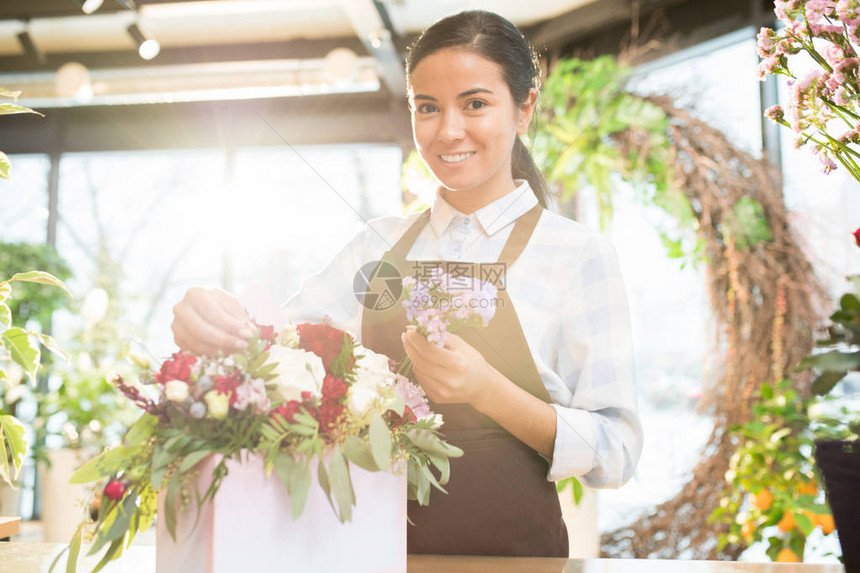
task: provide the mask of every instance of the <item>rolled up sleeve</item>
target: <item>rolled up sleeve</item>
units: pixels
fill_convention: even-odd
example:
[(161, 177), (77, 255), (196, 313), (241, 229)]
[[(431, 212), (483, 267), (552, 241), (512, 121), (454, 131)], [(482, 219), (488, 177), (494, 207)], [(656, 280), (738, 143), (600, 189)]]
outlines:
[(558, 416), (553, 458), (547, 479), (554, 481), (575, 476), (591, 488), (618, 488), (631, 478), (639, 459), (643, 442), (642, 428), (639, 418), (633, 368), (633, 353), (629, 310), (626, 293), (614, 248), (603, 235), (596, 235), (587, 242), (581, 259), (574, 269), (561, 310), (560, 332), (558, 350), (558, 372), (570, 393), (570, 399), (552, 405)]

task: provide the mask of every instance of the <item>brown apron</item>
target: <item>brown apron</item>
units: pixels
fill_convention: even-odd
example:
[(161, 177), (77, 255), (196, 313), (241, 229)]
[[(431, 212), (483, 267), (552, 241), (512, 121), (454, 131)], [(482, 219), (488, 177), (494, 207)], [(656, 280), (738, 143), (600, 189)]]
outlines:
[[(443, 434), (448, 441), (464, 450), (464, 456), (451, 460), (451, 476), (446, 488), (448, 495), (433, 489), (429, 506), (421, 506), (415, 501), (409, 501), (408, 516), (415, 525), (408, 528), (408, 552), (423, 554), (568, 557), (568, 537), (554, 483), (547, 481), (548, 463), (531, 448), (468, 404), (437, 404), (431, 402), (432, 410), (444, 416)], [(455, 333), (478, 350), (490, 364), (515, 383), (546, 402), (551, 401), (537, 370), (515, 310), (499, 274), (491, 279), (497, 284), (499, 300), (492, 321), (483, 329), (466, 328)], [(362, 344), (373, 351), (385, 354), (399, 363), (406, 357), (400, 335), (408, 324), (405, 309), (399, 300), (385, 310), (364, 309), (362, 320)], [(443, 265), (446, 261), (407, 261), (405, 257), (431, 215), (428, 208), (381, 259), (397, 268), (401, 276), (413, 275), (414, 266)], [(525, 247), (542, 213), (540, 205), (518, 218), (498, 260), (510, 268)], [(383, 285), (374, 281), (392, 280), (388, 277), (373, 277), (369, 286), (371, 292), (382, 292)], [(479, 264), (451, 261), (460, 272), (464, 266), (476, 273), (481, 271)]]

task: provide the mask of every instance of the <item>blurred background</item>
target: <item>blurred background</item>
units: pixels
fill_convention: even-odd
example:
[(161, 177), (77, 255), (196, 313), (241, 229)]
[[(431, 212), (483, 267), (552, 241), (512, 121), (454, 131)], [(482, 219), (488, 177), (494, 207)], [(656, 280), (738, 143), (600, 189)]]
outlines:
[[(39, 392), (18, 392), (16, 414), (31, 425), (37, 447), (22, 474), (18, 514), (38, 520), (42, 512), (37, 466), (54, 450), (72, 445), (97, 448), (122, 434), (110, 426), (130, 415), (121, 404), (105, 399), (104, 376), (126, 347), (161, 359), (175, 350), (170, 329), (172, 309), (189, 286), (219, 286), (237, 294), (261, 284), (278, 300), (285, 300), (372, 217), (404, 212), (432, 199), (434, 184), (408, 160), (413, 149), (402, 64), (407, 47), (421, 30), (445, 15), (467, 8), (491, 9), (515, 22), (538, 51), (546, 71), (562, 58), (621, 57), (632, 70), (626, 87), (636, 94), (669, 94), (755, 157), (767, 156), (783, 175), (783, 190), (793, 229), (832, 298), (846, 289), (846, 275), (860, 273), (860, 253), (848, 239), (860, 221), (858, 183), (842, 171), (822, 174), (817, 160), (763, 118), (763, 109), (785, 100), (784, 83), (757, 80), (756, 34), (761, 26), (775, 26), (773, 3), (763, 0), (536, 0), (525, 3), (515, 0), (219, 0), (27, 0), (0, 3), (0, 88), (22, 92), (17, 102), (45, 114), (0, 117), (0, 148), (10, 156), (11, 179), (0, 181), (0, 251), (20, 254), (0, 262), (0, 276), (22, 271), (10, 262), (25, 260), (66, 280), (75, 300), (57, 303), (47, 316), (30, 315), (31, 327), (48, 329), (72, 355), (73, 367), (59, 367), (40, 377)], [(714, 425), (709, 413), (697, 407), (703, 389), (713, 378), (718, 345), (705, 286), (705, 267), (670, 258), (657, 230), (664, 214), (638, 200), (620, 179), (614, 182), (612, 219), (603, 226), (618, 250), (630, 299), (645, 447), (636, 475), (625, 487), (587, 498), (596, 533), (609, 531), (673, 495), (685, 484)], [(552, 208), (594, 227), (602, 226), (598, 193), (585, 184)], [(806, 560), (832, 560), (836, 545), (823, 540)], [(855, 378), (843, 384), (848, 397), (860, 389)], [(762, 548), (752, 547), (744, 558), (765, 559)], [(596, 553), (596, 535), (592, 531), (584, 553)]]

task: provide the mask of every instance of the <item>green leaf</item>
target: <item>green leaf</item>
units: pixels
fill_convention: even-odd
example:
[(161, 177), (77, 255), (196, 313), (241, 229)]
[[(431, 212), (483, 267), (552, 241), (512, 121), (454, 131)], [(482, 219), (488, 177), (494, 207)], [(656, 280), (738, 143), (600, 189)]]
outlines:
[(142, 533), (146, 531), (152, 524), (157, 512), (157, 492), (147, 485), (140, 494), (139, 502), (138, 519), (137, 529)]
[(347, 459), (358, 466), (371, 471), (379, 471), (380, 469), (374, 459), (369, 445), (362, 439), (354, 435), (350, 435), (345, 440), (343, 446), (343, 452)]
[(337, 513), (337, 511), (331, 498), (331, 487), (327, 471), (322, 457), (320, 456), (318, 466), (318, 481), (326, 496), (333, 510)]
[(155, 429), (158, 423), (158, 419), (154, 416), (144, 413), (131, 427), (126, 434), (123, 440), (124, 445), (128, 448), (133, 448), (140, 445), (152, 436)]
[(16, 99), (21, 95), (22, 91), (13, 91), (1, 88), (0, 89), (0, 97)]
[(798, 370), (804, 370), (811, 367), (826, 371), (833, 371), (838, 372), (854, 370), (860, 367), (860, 351), (848, 352), (843, 352), (836, 349), (831, 351), (817, 354), (804, 358), (797, 367)]
[(439, 483), (443, 485), (448, 483), (450, 476), (450, 463), (448, 457), (435, 454), (426, 454), (431, 462), (440, 472)]
[(183, 473), (189, 470), (206, 457), (212, 453), (211, 450), (204, 449), (193, 452), (184, 457), (179, 467), (178, 472)]
[(13, 360), (23, 368), (30, 378), (35, 385), (35, 373), (38, 367), (40, 358), (40, 352), (38, 346), (34, 345), (29, 336), (28, 332), (20, 328), (14, 327), (3, 332), (2, 337), (3, 344), (6, 349)]
[(860, 312), (860, 300), (856, 295), (849, 293), (842, 296), (840, 300), (840, 305), (843, 310), (847, 311)]
[(829, 394), (836, 384), (840, 381), (847, 375), (847, 371), (828, 371), (823, 373), (813, 382), (812, 389), (813, 395), (822, 396)]
[[(26, 429), (17, 418), (10, 415), (0, 415), (0, 449), (2, 449), (2, 458), (0, 458), (0, 477), (10, 483), (17, 478), (26, 454), (28, 445), (26, 437)], [(13, 472), (11, 476), (8, 471), (8, 465), (11, 461)]]
[(811, 520), (805, 514), (797, 512), (799, 513), (794, 513), (795, 522), (800, 530), (802, 531), (805, 536), (809, 536), (813, 531), (815, 526)]
[(52, 337), (46, 334), (45, 334), (35, 332), (33, 333), (42, 345), (50, 351), (59, 356), (68, 363), (70, 359), (69, 356), (65, 351), (63, 351)]
[[(291, 513), (294, 520), (298, 519), (302, 514), (307, 498), (311, 482), (311, 475), (307, 462), (302, 462), (295, 465), (289, 477), (289, 487), (291, 507)], [(319, 462), (324, 474), (324, 468), (322, 465), (322, 460)]]
[(371, 420), (369, 430), (369, 436), (371, 452), (374, 460), (377, 466), (381, 470), (386, 470), (390, 467), (391, 463), (392, 435), (388, 427), (379, 415), (375, 415)]
[(6, 154), (0, 151), (0, 178), (8, 179), (10, 174), (11, 164)]
[(82, 522), (77, 528), (69, 544), (69, 554), (66, 569), (66, 573), (75, 573), (76, 571), (77, 562), (81, 546), (82, 532), (84, 525)]
[(70, 298), (72, 295), (63, 282), (63, 281), (51, 274), (43, 271), (30, 271), (13, 275), (9, 282), (17, 282), (15, 281), (43, 284), (54, 286), (59, 288), (65, 292)]
[(131, 491), (119, 505), (118, 503), (116, 517), (110, 527), (104, 534), (104, 539), (111, 542), (122, 538), (128, 530), (136, 507), (136, 501), (137, 495)]
[(173, 476), (169, 482), (165, 500), (165, 524), (173, 540), (176, 541), (176, 512), (177, 498), (180, 491), (181, 481), (181, 475), (177, 471)]
[(329, 476), (332, 490), (339, 509), (338, 516), (341, 522), (346, 522), (351, 521), (352, 513), (352, 507), (355, 503), (355, 494), (352, 485), (347, 462), (340, 450), (336, 448), (334, 448), (329, 466)]
[(434, 432), (424, 429), (417, 430), (413, 429), (406, 432), (407, 437), (413, 442), (413, 444), (425, 452), (443, 455), (449, 457), (461, 457), (463, 452), (458, 448), (442, 441)]
[(11, 294), (12, 288), (8, 281), (0, 281), (0, 301), (4, 301), (8, 299)]
[(16, 104), (8, 103), (0, 104), (0, 115), (12, 114), (29, 113), (35, 114), (44, 117), (44, 115), (27, 107)]
[(3, 328), (7, 328), (11, 326), (12, 322), (12, 317), (10, 308), (4, 302), (0, 302), (0, 324)]
[(102, 478), (111, 476), (119, 471), (128, 467), (130, 463), (137, 453), (137, 449), (132, 449), (122, 446), (118, 446), (105, 451), (79, 468), (71, 477), (69, 481), (70, 484), (84, 484), (96, 481)]

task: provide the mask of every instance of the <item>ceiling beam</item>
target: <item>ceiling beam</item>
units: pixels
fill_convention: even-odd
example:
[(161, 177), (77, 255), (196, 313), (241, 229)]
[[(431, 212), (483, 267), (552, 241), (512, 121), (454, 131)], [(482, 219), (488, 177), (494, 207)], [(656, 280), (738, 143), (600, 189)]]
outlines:
[(51, 110), (44, 118), (22, 114), (5, 116), (0, 134), (0, 148), (9, 153), (49, 153), (235, 147), (277, 145), (309, 145), (365, 143), (392, 143), (402, 147), (411, 145), (409, 114), (404, 102), (393, 103), (386, 92), (365, 94), (335, 95), (302, 98), (143, 105), (68, 108)]
[(385, 13), (384, 5), (370, 0), (340, 0), (340, 5), (353, 27), (358, 37), (364, 45), (367, 52), (376, 58), (380, 67), (380, 76), (392, 94), (396, 97), (405, 98), (406, 90), (406, 80), (402, 58), (395, 45), (398, 38), (396, 32), (392, 29), (390, 20)]
[(163, 48), (155, 60), (147, 61), (141, 59), (137, 51), (133, 49), (119, 51), (91, 52), (48, 53), (42, 64), (27, 56), (14, 56), (0, 57), (0, 73), (55, 71), (63, 64), (72, 61), (81, 63), (91, 70), (99, 69), (140, 67), (182, 64), (277, 59), (296, 59), (323, 58), (333, 49), (339, 47), (347, 47), (360, 56), (369, 55), (362, 42), (352, 36), (343, 38), (311, 39), (298, 39), (282, 42), (274, 42), (183, 47), (179, 48)]
[[(622, 22), (629, 22), (637, 7), (641, 16), (658, 9), (691, 2), (693, 0), (600, 0), (575, 9), (529, 29), (526, 35), (539, 50), (552, 49), (585, 36), (589, 36), (601, 29)], [(693, 2), (699, 5), (699, 0)]]

